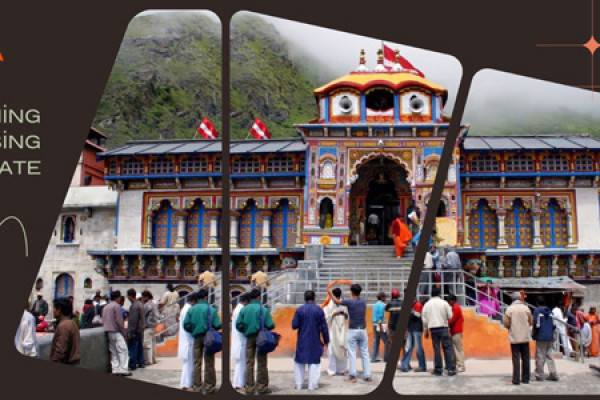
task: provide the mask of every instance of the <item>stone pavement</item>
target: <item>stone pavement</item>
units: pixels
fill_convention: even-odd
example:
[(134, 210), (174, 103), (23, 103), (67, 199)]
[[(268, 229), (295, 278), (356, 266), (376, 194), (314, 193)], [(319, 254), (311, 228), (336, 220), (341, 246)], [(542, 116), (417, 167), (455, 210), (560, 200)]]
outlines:
[[(556, 361), (560, 382), (543, 381), (537, 383), (533, 377), (535, 363), (532, 362), (532, 379), (529, 385), (511, 385), (511, 360), (505, 359), (488, 360), (466, 359), (467, 372), (451, 377), (437, 377), (428, 373), (396, 372), (393, 386), (398, 393), (405, 394), (572, 394), (600, 394), (600, 372), (589, 368), (590, 363), (599, 364), (598, 359), (586, 360), (586, 364), (560, 359)], [(369, 393), (378, 387), (383, 375), (385, 364), (381, 362), (372, 364), (373, 382), (367, 382), (359, 378), (355, 385), (344, 382), (345, 377), (337, 376), (330, 378), (325, 374), (326, 358), (321, 362), (322, 374), (319, 391), (309, 392), (305, 389), (300, 391), (294, 389), (293, 358), (281, 358), (271, 357), (269, 361), (270, 386), (274, 394), (292, 395), (297, 394), (323, 395), (330, 394), (342, 395), (349, 394), (357, 395)], [(181, 361), (174, 357), (158, 358), (158, 364), (134, 372), (133, 379), (179, 389)], [(221, 368), (221, 358), (217, 357), (216, 361), (218, 388), (222, 384)], [(432, 369), (432, 362), (428, 359), (428, 367)], [(358, 362), (358, 371), (362, 371)]]
[[(397, 372), (393, 384), (395, 390), (402, 394), (425, 394), (429, 395), (438, 394), (540, 394), (554, 395), (563, 394), (600, 394), (600, 373), (589, 368), (590, 359), (584, 364), (563, 359), (555, 360), (559, 378), (559, 382), (545, 381), (537, 382), (534, 377), (535, 361), (531, 362), (531, 384), (511, 385), (512, 364), (510, 359), (488, 360), (467, 359), (465, 363), (467, 371), (452, 377), (445, 376), (441, 377), (434, 376), (429, 373)], [(428, 369), (433, 367), (431, 360), (428, 360)], [(597, 363), (597, 359), (592, 359), (590, 363)]]
[[(383, 362), (371, 364), (372, 369), (373, 381), (367, 382), (361, 379), (361, 362), (358, 363), (359, 378), (355, 384), (348, 384), (343, 376), (328, 377), (325, 371), (327, 359), (323, 359), (321, 365), (323, 372), (320, 382), (319, 390), (309, 392), (305, 389), (300, 391), (294, 389), (294, 363), (292, 358), (281, 358), (271, 357), (268, 366), (269, 370), (270, 386), (274, 394), (356, 394), (367, 394), (377, 388), (382, 378), (385, 366)], [(175, 357), (165, 357), (157, 359), (158, 364), (134, 371), (131, 379), (162, 385), (174, 388), (179, 388), (181, 361)], [(215, 361), (217, 376), (218, 387), (222, 385), (221, 368), (221, 358), (217, 357)]]

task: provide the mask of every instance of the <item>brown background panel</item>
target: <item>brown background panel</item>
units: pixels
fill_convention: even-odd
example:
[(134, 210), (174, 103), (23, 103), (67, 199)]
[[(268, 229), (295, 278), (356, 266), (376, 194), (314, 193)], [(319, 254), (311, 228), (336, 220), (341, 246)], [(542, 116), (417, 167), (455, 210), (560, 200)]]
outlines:
[[(212, 9), (227, 25), (231, 15), (237, 10), (249, 10), (451, 54), (458, 58), (463, 66), (463, 82), (468, 83), (475, 72), (482, 68), (492, 68), (571, 85), (590, 84), (590, 53), (584, 49), (562, 48), (552, 49), (535, 47), (539, 43), (584, 43), (590, 38), (591, 0), (559, 1), (554, 0), (450, 1), (423, 0), (419, 1), (365, 2), (306, 0), (298, 2), (266, 1), (242, 2), (143, 0), (87, 2), (68, 0), (52, 2), (21, 2), (6, 0), (0, 6), (0, 51), (6, 60), (0, 64), (0, 105), (5, 104), (12, 108), (38, 108), (43, 115), (40, 125), (1, 126), (11, 134), (36, 133), (42, 137), (42, 147), (34, 156), (42, 161), (43, 177), (12, 177), (1, 175), (0, 221), (10, 215), (18, 216), (26, 226), (30, 245), (28, 258), (24, 257), (23, 241), (13, 220), (0, 227), (4, 301), (3, 326), (0, 335), (0, 348), (2, 352), (2, 380), (4, 392), (32, 397), (59, 396), (67, 399), (74, 398), (105, 399), (109, 397), (155, 397), (190, 398), (190, 394), (150, 385), (20, 357), (14, 349), (13, 338), (23, 305), (38, 270), (81, 149), (127, 25), (135, 14), (149, 8)], [(31, 158), (31, 153), (0, 150), (0, 160)], [(466, 97), (466, 88), (462, 88), (454, 112), (455, 118), (460, 116)], [(388, 380), (370, 398), (383, 394), (395, 395)], [(600, 37), (600, 3), (596, 0), (596, 36)], [(228, 66), (224, 65), (224, 100), (227, 96)], [(596, 80), (600, 82), (600, 59), (596, 52)], [(232, 390), (222, 390), (217, 397), (231, 396)], [(224, 132), (229, 121), (223, 121)]]

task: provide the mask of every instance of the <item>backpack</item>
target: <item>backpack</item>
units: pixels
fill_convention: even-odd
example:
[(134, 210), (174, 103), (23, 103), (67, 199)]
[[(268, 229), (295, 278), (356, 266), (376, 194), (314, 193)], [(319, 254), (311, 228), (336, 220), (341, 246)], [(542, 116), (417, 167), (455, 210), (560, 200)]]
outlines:
[(264, 315), (263, 306), (259, 304), (260, 310), (260, 330), (257, 337), (256, 342), (257, 346), (257, 350), (262, 353), (269, 353), (273, 351), (277, 348), (281, 335), (275, 332), (272, 332), (265, 328), (264, 323)]
[(207, 324), (208, 328), (204, 338), (204, 349), (205, 353), (212, 354), (222, 351), (222, 339), (221, 334), (212, 326), (211, 311), (211, 307), (209, 304), (207, 307)]

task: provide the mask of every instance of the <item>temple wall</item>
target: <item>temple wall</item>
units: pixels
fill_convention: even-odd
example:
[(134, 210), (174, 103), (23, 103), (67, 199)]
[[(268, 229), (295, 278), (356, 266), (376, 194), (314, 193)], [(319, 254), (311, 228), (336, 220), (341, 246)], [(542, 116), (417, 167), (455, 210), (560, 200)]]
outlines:
[[(88, 250), (99, 249), (112, 249), (114, 244), (115, 208), (94, 208), (91, 217), (87, 217), (85, 209), (63, 209), (57, 220), (55, 228), (46, 251), (45, 256), (36, 279), (40, 277), (43, 281), (42, 294), (51, 307), (55, 292), (55, 283), (58, 276), (63, 273), (68, 273), (73, 279), (73, 293), (76, 309), (81, 310), (84, 300), (93, 296), (98, 289), (104, 292), (108, 289), (108, 281), (102, 276), (94, 271), (95, 263), (87, 253)], [(60, 238), (62, 215), (77, 216), (76, 233), (73, 243), (63, 243)], [(92, 282), (91, 288), (84, 288), (84, 282), (89, 277)], [(33, 291), (35, 295), (35, 286)]]
[(118, 223), (118, 234), (117, 249), (140, 249), (142, 237), (143, 199), (144, 191), (139, 190), (128, 190), (120, 192), (119, 196)]
[(600, 249), (600, 215), (599, 194), (597, 188), (575, 188), (576, 196), (577, 227), (578, 233), (578, 249)]

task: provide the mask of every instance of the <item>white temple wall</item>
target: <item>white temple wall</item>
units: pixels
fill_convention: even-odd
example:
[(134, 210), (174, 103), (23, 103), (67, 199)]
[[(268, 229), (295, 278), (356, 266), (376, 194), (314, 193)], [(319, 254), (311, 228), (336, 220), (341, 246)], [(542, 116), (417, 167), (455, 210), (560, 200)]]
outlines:
[(599, 193), (597, 188), (575, 188), (576, 196), (577, 225), (578, 235), (578, 249), (600, 249), (600, 214)]
[(120, 192), (118, 211), (118, 234), (117, 249), (140, 249), (142, 240), (143, 201), (144, 191), (138, 190), (126, 190)]

